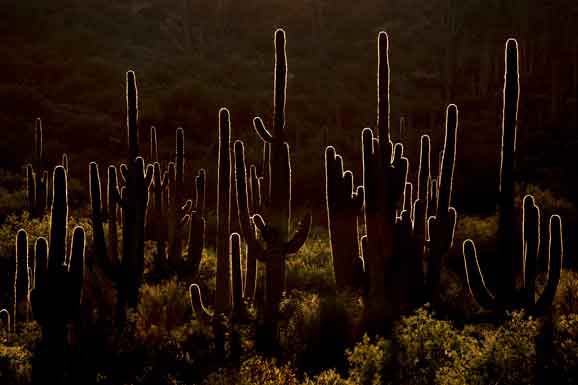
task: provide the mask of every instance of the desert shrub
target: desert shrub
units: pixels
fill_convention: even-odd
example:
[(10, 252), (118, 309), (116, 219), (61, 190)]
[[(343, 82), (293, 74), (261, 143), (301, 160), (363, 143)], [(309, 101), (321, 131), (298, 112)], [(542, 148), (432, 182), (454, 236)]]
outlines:
[(312, 378), (306, 377), (302, 385), (357, 385), (349, 380), (343, 378), (338, 372), (333, 369), (325, 371)]
[(278, 365), (275, 359), (265, 359), (257, 356), (250, 358), (244, 362), (238, 371), (234, 370), (221, 369), (217, 372), (210, 375), (204, 382), (205, 385), (254, 385), (258, 384), (265, 385), (275, 385), (279, 384), (290, 385), (298, 385), (297, 375), (292, 367), (288, 365)]
[(565, 383), (570, 384), (578, 384), (578, 314), (572, 314), (568, 315), (562, 315), (557, 321), (554, 330), (553, 347), (553, 351), (550, 364), (551, 372), (555, 374), (555, 378), (552, 378), (552, 383), (556, 383), (561, 384)]
[(455, 328), (451, 322), (437, 319), (425, 308), (420, 308), (413, 315), (403, 318), (395, 330), (395, 338), (399, 348), (398, 357), (400, 368), (400, 378), (402, 383), (415, 384), (432, 384), (436, 379), (436, 374), (440, 369), (461, 364), (460, 359), (465, 356), (470, 356), (472, 351), (476, 350), (478, 346), (477, 340)]
[(371, 341), (366, 334), (361, 341), (353, 350), (347, 352), (347, 358), (349, 365), (349, 381), (355, 384), (364, 385), (378, 385), (387, 383), (387, 379), (390, 375), (386, 371), (390, 364), (393, 358), (392, 342), (383, 338), (379, 338), (375, 341)]
[(174, 279), (155, 285), (146, 284), (141, 288), (139, 303), (135, 311), (129, 312), (127, 325), (119, 342), (118, 355), (124, 369), (119, 365), (116, 371), (121, 371), (128, 379), (143, 384), (160, 384), (169, 383), (176, 379), (191, 378), (199, 380), (203, 374), (209, 373), (217, 363), (213, 358), (211, 329), (193, 318), (187, 287), (181, 285)]
[[(37, 237), (49, 237), (50, 227), (50, 215), (48, 214), (41, 218), (31, 218), (28, 212), (24, 211), (19, 215), (14, 214), (7, 217), (5, 223), (0, 226), (0, 258), (8, 258), (14, 254), (14, 247), (16, 234), (20, 228), (27, 231), (29, 238), (29, 245), (31, 253), (33, 256), (34, 244)], [(68, 231), (70, 237), (72, 234), (72, 230), (77, 226), (81, 226), (84, 228), (86, 237), (86, 245), (92, 245), (92, 228), (88, 218), (82, 218), (75, 217), (71, 211), (69, 214)]]
[(307, 241), (297, 255), (288, 258), (287, 263), (287, 290), (296, 289), (310, 291), (314, 291), (320, 293), (329, 293), (333, 291), (335, 285), (333, 275), (333, 271), (330, 251), (328, 247), (328, 241), (327, 237), (319, 234), (311, 234)]
[(281, 305), (281, 310), (285, 320), (282, 325), (282, 346), (287, 357), (299, 368), (310, 373), (326, 368), (334, 367), (345, 368), (344, 355), (346, 348), (352, 345), (357, 338), (356, 333), (360, 328), (362, 308), (358, 298), (350, 293), (344, 293), (321, 296), (317, 294), (293, 290)]
[(558, 314), (568, 315), (571, 314), (578, 314), (578, 272), (567, 270), (562, 270), (562, 271), (554, 302), (554, 306)]
[(2, 384), (7, 385), (26, 384), (30, 383), (32, 369), (31, 362), (32, 355), (30, 351), (20, 346), (7, 346), (0, 343), (0, 377), (2, 380)]

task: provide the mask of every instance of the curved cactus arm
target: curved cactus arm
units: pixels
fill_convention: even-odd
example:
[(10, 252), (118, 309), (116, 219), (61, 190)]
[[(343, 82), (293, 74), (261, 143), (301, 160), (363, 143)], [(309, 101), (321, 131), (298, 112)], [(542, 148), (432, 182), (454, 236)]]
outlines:
[(120, 174), (125, 184), (128, 179), (128, 166), (124, 163), (122, 163), (119, 168), (120, 170)]
[(188, 199), (183, 206), (182, 206), (178, 208), (179, 212), (178, 215), (181, 216), (185, 215), (185, 214), (190, 212), (193, 208), (193, 201), (190, 199)]
[(43, 237), (39, 237), (36, 241), (35, 246), (35, 259), (34, 280), (33, 287), (44, 287), (48, 271), (48, 243), (47, 239)]
[(523, 296), (530, 307), (535, 304), (536, 273), (537, 275), (536, 267), (540, 245), (540, 209), (536, 206), (534, 198), (530, 195), (526, 195), (523, 200), (522, 234), (523, 248)]
[(430, 136), (423, 134), (420, 139), (420, 159), (418, 169), (417, 186), (416, 199), (427, 200), (429, 192), (429, 184), (431, 183), (430, 156), (431, 151)]
[(458, 107), (454, 104), (450, 104), (446, 110), (445, 134), (444, 143), (444, 147), (441, 156), (441, 162), (439, 173), (438, 183), (439, 189), (438, 194), (437, 213), (444, 216), (451, 204), (451, 199), (453, 183), (453, 177), (456, 153), (458, 121)]
[(195, 178), (195, 202), (194, 206), (196, 211), (203, 217), (205, 212), (206, 198), (206, 190), (205, 186), (206, 182), (206, 173), (205, 169), (200, 169), (197, 176)]
[(272, 134), (266, 129), (262, 119), (259, 117), (255, 117), (253, 120), (254, 129), (261, 139), (263, 141), (267, 143), (271, 143), (274, 139)]
[(152, 164), (148, 164), (145, 171), (144, 182), (145, 189), (149, 189), (153, 178), (154, 172), (154, 168)]
[(491, 308), (495, 305), (494, 296), (489, 290), (486, 285), (483, 274), (480, 267), (478, 258), (474, 242), (470, 238), (463, 242), (463, 249), (462, 251), (464, 259), (465, 269), (467, 281), (470, 292), (478, 304), (484, 308)]
[(168, 171), (164, 171), (162, 175), (161, 187), (163, 190), (168, 186), (169, 182), (169, 175)]
[(0, 312), (0, 318), (3, 314), (6, 316), (7, 324), (7, 331), (9, 332), (13, 331), (11, 327), (11, 319), (10, 312), (6, 309), (1, 309)]
[(213, 320), (214, 313), (209, 311), (204, 305), (203, 303), (201, 290), (198, 284), (191, 284), (189, 288), (189, 292), (193, 311), (198, 318), (202, 321), (206, 321), (207, 322)]
[[(263, 254), (263, 248), (257, 240), (255, 236), (255, 232), (251, 224), (251, 219), (249, 209), (248, 187), (244, 148), (243, 141), (237, 140), (234, 145), (234, 170), (236, 194), (239, 221), (241, 226), (241, 232), (249, 247), (256, 256)], [(264, 224), (262, 217), (259, 217)]]
[(84, 279), (85, 261), (85, 233), (83, 227), (77, 226), (73, 231), (73, 235), (71, 247), (71, 252), (68, 264), (68, 269), (72, 279), (73, 287), (72, 293), (75, 294), (74, 303), (80, 303), (83, 283)]
[(119, 189), (118, 183), (118, 179), (116, 177), (116, 170), (114, 166), (109, 166), (108, 193), (109, 194), (108, 199), (113, 199), (117, 204), (121, 206), (121, 208), (126, 208), (127, 202), (123, 195)]
[(548, 270), (548, 278), (542, 294), (537, 301), (535, 311), (540, 314), (548, 310), (552, 305), (560, 278), (563, 260), (563, 242), (562, 221), (560, 216), (556, 215), (552, 215), (550, 218), (549, 227), (549, 247)]
[(309, 213), (304, 216), (304, 217), (299, 223), (296, 230), (293, 235), (293, 236), (286, 244), (285, 248), (287, 254), (294, 254), (298, 252), (308, 238), (312, 220), (312, 215)]
[(204, 245), (205, 221), (203, 217), (197, 212), (192, 212), (189, 224), (188, 245), (187, 255), (189, 263), (191, 263), (195, 276), (197, 275), (200, 267)]

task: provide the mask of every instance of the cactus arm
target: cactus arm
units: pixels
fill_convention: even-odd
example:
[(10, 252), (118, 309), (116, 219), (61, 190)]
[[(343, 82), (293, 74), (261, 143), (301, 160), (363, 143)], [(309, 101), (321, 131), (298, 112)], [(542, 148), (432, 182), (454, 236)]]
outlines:
[(154, 167), (152, 164), (148, 164), (145, 171), (144, 183), (145, 189), (147, 189), (148, 190), (152, 182), (153, 177), (154, 173)]
[(192, 212), (189, 224), (188, 244), (188, 248), (187, 252), (189, 263), (191, 263), (195, 277), (198, 273), (202, 258), (202, 253), (204, 245), (205, 221), (203, 217), (197, 212)]
[(456, 152), (458, 120), (458, 107), (454, 104), (450, 104), (446, 110), (446, 115), (444, 149), (442, 153), (441, 168), (439, 174), (439, 186), (437, 210), (438, 215), (446, 215), (450, 206), (453, 183), (453, 177)]
[(235, 182), (237, 202), (239, 220), (242, 234), (252, 252), (258, 256), (263, 254), (263, 248), (257, 240), (255, 236), (255, 232), (251, 224), (251, 219), (249, 209), (249, 203), (247, 178), (244, 148), (243, 141), (237, 140), (234, 145), (235, 167)]
[(128, 166), (124, 163), (120, 165), (120, 174), (125, 184), (128, 179)]
[(189, 288), (189, 292), (193, 311), (197, 317), (202, 321), (209, 321), (213, 318), (214, 314), (205, 307), (203, 303), (201, 290), (198, 284), (191, 284)]
[(48, 243), (45, 237), (40, 237), (36, 240), (35, 249), (35, 259), (34, 280), (33, 287), (40, 287), (44, 285), (46, 280), (48, 265)]
[(51, 213), (50, 240), (49, 255), (49, 264), (54, 267), (59, 267), (65, 262), (68, 215), (67, 178), (65, 170), (61, 165), (54, 168), (53, 177), (53, 199)]
[(253, 120), (254, 129), (263, 142), (269, 143), (273, 142), (274, 139), (271, 133), (266, 129), (262, 119), (259, 117), (255, 117)]
[(534, 306), (535, 302), (536, 276), (536, 267), (540, 245), (540, 213), (539, 209), (536, 205), (534, 199), (531, 195), (526, 195), (523, 200), (522, 234), (523, 248), (523, 252), (522, 256), (523, 260), (523, 296), (527, 306)]
[(285, 249), (287, 254), (296, 254), (303, 245), (307, 239), (311, 227), (312, 217), (310, 213), (307, 213), (304, 217), (299, 223), (295, 232), (294, 233), (292, 238), (286, 244)]
[(463, 242), (463, 254), (467, 281), (470, 292), (479, 305), (485, 308), (490, 308), (494, 307), (494, 295), (490, 292), (485, 283), (484, 277), (480, 267), (478, 258), (474, 242), (470, 239)]
[(563, 242), (562, 221), (560, 216), (556, 215), (552, 215), (550, 218), (549, 227), (549, 247), (548, 270), (548, 277), (543, 291), (536, 304), (535, 310), (538, 314), (542, 314), (552, 307), (560, 277), (563, 259)]
[(73, 231), (73, 237), (71, 247), (71, 252), (68, 264), (68, 268), (73, 284), (73, 288), (72, 293), (75, 293), (74, 303), (80, 303), (83, 283), (84, 279), (85, 257), (85, 233), (83, 227), (77, 226)]
[(242, 314), (243, 306), (243, 286), (241, 268), (241, 239), (239, 233), (232, 233), (230, 236), (230, 250), (231, 254), (232, 276), (232, 298), (233, 304), (232, 311), (234, 316), (236, 317)]
[(429, 184), (431, 180), (430, 160), (431, 156), (430, 157), (431, 150), (430, 137), (427, 135), (422, 135), (420, 141), (420, 158), (418, 170), (417, 187), (417, 194), (416, 192), (417, 199), (427, 199), (429, 188)]

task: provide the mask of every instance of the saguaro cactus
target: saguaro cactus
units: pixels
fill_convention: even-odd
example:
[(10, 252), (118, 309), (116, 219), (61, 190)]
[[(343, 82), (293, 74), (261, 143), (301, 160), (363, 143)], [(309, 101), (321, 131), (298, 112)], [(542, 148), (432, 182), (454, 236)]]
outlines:
[(425, 291), (430, 299), (435, 303), (439, 300), (440, 292), (440, 277), (443, 259), (447, 254), (453, 242), (454, 231), (457, 218), (457, 211), (451, 205), (451, 198), (453, 182), (453, 175), (456, 153), (458, 118), (458, 110), (456, 105), (451, 104), (447, 107), (446, 115), (444, 147), (441, 156), (441, 163), (439, 173), (439, 177), (436, 182), (438, 190), (435, 216), (430, 217), (428, 221), (429, 249), (428, 267), (427, 271)]
[(514, 294), (500, 291), (502, 285), (497, 285), (493, 291), (489, 289), (485, 279), (486, 275), (482, 273), (475, 245), (471, 239), (466, 240), (463, 245), (463, 251), (468, 283), (470, 291), (480, 306), (487, 309), (497, 311), (515, 308), (523, 308), (532, 314), (541, 315), (548, 312), (551, 308), (559, 282), (562, 265), (563, 253), (562, 225), (561, 218), (557, 215), (551, 216), (549, 222), (548, 271), (547, 280), (542, 293), (537, 299), (535, 295), (537, 274), (536, 263), (539, 250), (540, 238), (540, 214), (539, 209), (536, 205), (532, 196), (528, 195), (524, 198), (522, 223), (523, 231), (523, 251), (521, 257), (521, 261), (524, 268), (521, 274), (523, 278), (523, 285), (519, 288), (514, 287)]
[[(66, 245), (68, 218), (67, 183), (65, 169), (61, 166), (57, 166), (54, 171), (53, 180), (53, 196), (51, 213), (50, 242), (47, 261), (45, 253), (36, 253), (34, 287), (31, 292), (30, 296), (34, 318), (40, 325), (42, 329), (42, 338), (37, 358), (39, 364), (34, 366), (33, 381), (57, 383), (62, 379), (64, 358), (67, 342), (67, 325), (77, 313), (80, 304), (84, 270), (84, 257), (85, 237), (84, 230), (80, 227), (76, 227), (73, 232), (70, 257), (66, 257)], [(43, 246), (36, 244), (42, 250)]]
[(45, 213), (47, 206), (47, 198), (48, 172), (43, 169), (44, 165), (43, 156), (43, 131), (41, 118), (37, 118), (35, 122), (33, 145), (33, 159), (32, 163), (26, 166), (27, 194), (27, 206), (30, 213), (33, 217), (41, 217)]
[(230, 177), (231, 169), (230, 148), (231, 144), (230, 121), (230, 115), (228, 109), (222, 108), (219, 112), (219, 144), (218, 167), (217, 206), (217, 241), (216, 245), (217, 261), (217, 287), (215, 305), (216, 313), (224, 313), (229, 309), (231, 304), (230, 291), (230, 267), (228, 247), (229, 243), (230, 219)]
[(385, 325), (386, 330), (398, 316), (398, 308), (397, 299), (392, 295), (395, 291), (393, 280), (395, 244), (394, 240), (396, 217), (396, 211), (402, 206), (408, 166), (408, 160), (403, 157), (403, 146), (399, 145), (394, 147), (390, 139), (389, 116), (389, 78), (388, 37), (385, 32), (380, 32), (378, 39), (378, 107), (376, 137), (368, 127), (362, 131), (363, 157), (363, 178), (365, 197), (365, 219), (367, 234), (367, 253), (364, 258), (367, 273), (369, 290), (366, 305), (366, 321), (372, 325)]
[(22, 229), (17, 232), (15, 248), (16, 252), (14, 276), (13, 307), (13, 313), (12, 317), (14, 328), (19, 322), (27, 321), (29, 314), (29, 292), (30, 288), (29, 275), (28, 240), (28, 235), (26, 231)]
[[(523, 219), (522, 223), (523, 233), (522, 248), (521, 252), (515, 239), (514, 175), (516, 128), (519, 95), (518, 46), (516, 39), (508, 39), (505, 50), (505, 69), (503, 95), (502, 133), (500, 181), (498, 199), (499, 226), (498, 231), (497, 254), (504, 260), (495, 272), (496, 286), (492, 294), (488, 289), (479, 264), (474, 242), (470, 239), (466, 240), (463, 245), (464, 262), (470, 290), (475, 299), (482, 307), (500, 311), (511, 308), (525, 308), (534, 313), (542, 313), (548, 310), (551, 305), (558, 284), (562, 260), (563, 248), (561, 230), (562, 226), (560, 217), (555, 215), (550, 218), (549, 264), (548, 277), (544, 292), (537, 302), (534, 301), (535, 281), (536, 270), (534, 265), (539, 248), (539, 210), (531, 196), (525, 196), (523, 203)], [(516, 280), (519, 275), (524, 276), (524, 284), (521, 289), (517, 287)]]
[(204, 245), (205, 227), (205, 184), (206, 174), (204, 169), (200, 169), (195, 179), (195, 198), (194, 209), (190, 214), (188, 237), (187, 261), (191, 265), (193, 277), (197, 276), (200, 267)]
[(344, 172), (343, 161), (342, 157), (336, 153), (334, 147), (328, 146), (325, 152), (326, 194), (326, 201), (331, 248), (336, 285), (340, 288), (348, 287), (352, 288), (359, 287), (359, 282), (355, 282), (357, 276), (355, 272), (360, 270), (360, 265), (364, 264), (359, 258), (359, 251), (358, 216), (362, 214), (364, 196), (362, 185), (354, 189), (353, 173), (348, 170)]
[[(247, 190), (247, 179), (244, 150), (244, 144), (240, 141), (236, 141), (234, 146), (235, 158), (235, 180), (236, 184), (238, 213), (243, 235), (248, 245), (248, 255), (253, 255), (258, 259), (265, 263), (266, 272), (264, 320), (264, 341), (267, 346), (263, 349), (273, 349), (277, 337), (276, 322), (279, 303), (283, 294), (285, 282), (285, 261), (288, 255), (297, 253), (307, 239), (312, 218), (308, 215), (299, 224), (292, 238), (288, 239), (281, 238), (278, 229), (267, 225), (260, 214), (253, 215), (254, 228), (251, 222), (251, 217), (249, 211), (249, 200)], [(261, 239), (256, 236), (255, 227), (260, 231)]]
[(139, 155), (138, 130), (138, 96), (134, 71), (128, 71), (127, 75), (126, 88), (127, 102), (127, 123), (129, 143), (127, 167), (121, 167), (121, 174), (125, 182), (126, 192), (122, 197), (117, 188), (112, 190), (113, 197), (123, 210), (123, 247), (122, 260), (120, 265), (119, 294), (118, 302), (120, 308), (127, 304), (131, 307), (135, 307), (138, 301), (138, 292), (142, 281), (144, 270), (144, 237), (146, 212), (148, 203), (148, 191), (153, 175), (153, 165), (148, 165), (145, 173), (144, 160)]
[(266, 307), (270, 317), (275, 317), (276, 311), (284, 290), (285, 274), (285, 259), (287, 254), (296, 253), (304, 243), (308, 235), (311, 219), (309, 214), (302, 220), (294, 235), (290, 238), (291, 208), (291, 168), (289, 146), (286, 141), (285, 124), (285, 107), (287, 75), (286, 39), (284, 30), (278, 29), (275, 33), (275, 66), (273, 127), (271, 131), (266, 129), (262, 119), (258, 116), (254, 120), (254, 126), (257, 133), (268, 148), (268, 165), (263, 166), (269, 170), (266, 192), (267, 196), (266, 200), (267, 204), (263, 211), (268, 220), (267, 224), (260, 214), (254, 223), (260, 231), (261, 237), (267, 246), (266, 251), (262, 256), (266, 265)]

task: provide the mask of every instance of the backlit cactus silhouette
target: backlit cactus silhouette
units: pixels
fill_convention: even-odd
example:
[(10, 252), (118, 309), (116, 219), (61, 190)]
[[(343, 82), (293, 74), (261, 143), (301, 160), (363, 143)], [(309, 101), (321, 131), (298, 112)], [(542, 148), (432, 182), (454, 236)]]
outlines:
[(344, 172), (343, 161), (342, 157), (337, 154), (334, 147), (328, 146), (325, 152), (326, 196), (327, 213), (334, 274), (337, 287), (342, 288), (346, 287), (355, 288), (361, 284), (356, 280), (359, 276), (359, 271), (363, 271), (363, 262), (359, 257), (359, 249), (358, 218), (362, 213), (364, 197), (362, 186), (355, 188), (353, 178), (353, 173), (348, 170)]
[(34, 217), (39, 217), (43, 216), (47, 208), (48, 192), (48, 171), (44, 170), (44, 165), (43, 134), (42, 121), (38, 117), (35, 122), (33, 145), (33, 163), (26, 165), (27, 206), (29, 213)]
[(143, 279), (144, 265), (145, 220), (148, 201), (148, 191), (153, 175), (153, 166), (149, 165), (145, 170), (143, 158), (139, 156), (138, 132), (138, 98), (135, 75), (133, 71), (128, 71), (126, 85), (127, 105), (127, 122), (129, 151), (126, 165), (121, 165), (121, 175), (125, 183), (122, 194), (119, 190), (115, 179), (109, 179), (109, 201), (112, 197), (122, 210), (122, 258), (118, 267), (112, 271), (110, 276), (117, 285), (119, 314), (120, 316), (125, 306), (135, 307), (138, 301), (138, 292)]
[[(38, 364), (34, 366), (33, 381), (57, 383), (62, 380), (63, 370), (63, 357), (66, 350), (67, 340), (67, 326), (76, 315), (80, 305), (84, 274), (84, 259), (85, 237), (84, 230), (80, 227), (76, 227), (73, 232), (69, 258), (66, 245), (68, 221), (67, 179), (65, 170), (62, 166), (58, 166), (54, 169), (50, 232), (50, 242), (47, 255), (41, 252), (36, 254), (34, 285), (30, 297), (34, 319), (40, 324), (42, 331), (42, 340), (39, 347), (38, 356)], [(47, 249), (37, 243), (37, 250)], [(46, 240), (40, 241), (45, 244)]]
[[(482, 307), (498, 311), (513, 308), (524, 308), (538, 314), (546, 312), (551, 306), (559, 280), (563, 254), (562, 225), (560, 217), (555, 215), (550, 218), (549, 229), (549, 253), (548, 278), (544, 291), (537, 301), (534, 300), (536, 271), (535, 265), (540, 241), (540, 217), (539, 210), (531, 196), (525, 196), (523, 203), (523, 218), (522, 223), (523, 235), (521, 252), (515, 235), (514, 172), (517, 120), (519, 95), (518, 46), (516, 39), (508, 39), (505, 50), (505, 69), (503, 95), (502, 133), (500, 181), (498, 199), (498, 211), (499, 221), (497, 246), (499, 255), (503, 260), (496, 272), (496, 286), (492, 293), (488, 288), (480, 267), (474, 242), (469, 239), (464, 242), (463, 247), (464, 261), (470, 290), (475, 299)], [(520, 267), (523, 271), (524, 283), (521, 288), (517, 288), (516, 281)]]
[(15, 261), (14, 280), (12, 321), (15, 328), (18, 322), (24, 322), (28, 320), (30, 308), (29, 307), (30, 273), (28, 249), (28, 235), (26, 231), (21, 228), (17, 233), (15, 245)]

